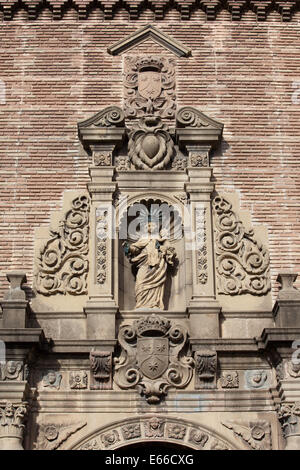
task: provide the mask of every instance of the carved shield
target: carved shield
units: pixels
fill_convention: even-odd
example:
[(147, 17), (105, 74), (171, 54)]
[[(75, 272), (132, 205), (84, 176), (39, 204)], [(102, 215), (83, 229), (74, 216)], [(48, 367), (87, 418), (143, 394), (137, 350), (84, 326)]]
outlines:
[(166, 371), (169, 364), (169, 349), (168, 338), (138, 338), (137, 351), (138, 362), (141, 372), (147, 377), (151, 379), (155, 379), (159, 377)]
[(159, 97), (162, 88), (161, 83), (161, 76), (160, 72), (152, 71), (143, 71), (138, 74), (138, 88), (139, 94), (143, 97), (147, 99), (151, 99), (153, 100)]

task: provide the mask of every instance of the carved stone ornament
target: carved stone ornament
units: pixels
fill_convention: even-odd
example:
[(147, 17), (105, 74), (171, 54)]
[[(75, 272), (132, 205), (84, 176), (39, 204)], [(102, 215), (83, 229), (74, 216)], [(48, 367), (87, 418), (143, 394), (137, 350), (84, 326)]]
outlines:
[(165, 420), (161, 418), (156, 417), (152, 417), (147, 421), (145, 421), (144, 426), (144, 432), (146, 437), (153, 438), (158, 438), (163, 437), (164, 433)]
[(214, 350), (207, 349), (195, 351), (195, 389), (216, 389), (217, 360), (217, 354)]
[(96, 264), (97, 272), (96, 274), (97, 284), (105, 284), (107, 277), (107, 252), (108, 230), (108, 209), (105, 207), (98, 207), (96, 211), (96, 233), (97, 237), (96, 258)]
[(223, 373), (220, 379), (220, 384), (222, 388), (238, 388), (239, 386), (239, 375), (237, 371), (229, 371)]
[(202, 432), (197, 429), (191, 429), (189, 435), (189, 442), (191, 442), (196, 445), (200, 448), (202, 449), (205, 445), (209, 438), (209, 437), (206, 433)]
[(162, 117), (170, 118), (174, 117), (176, 107), (175, 82), (175, 62), (174, 58), (135, 56), (125, 58), (125, 78), (124, 82), (125, 100), (124, 106), (126, 118), (132, 118), (139, 117), (150, 114), (158, 115)]
[[(64, 421), (66, 419), (58, 416), (56, 422), (51, 422), (53, 419), (53, 417), (49, 417), (48, 421), (39, 424), (38, 431), (38, 437), (36, 447), (39, 450), (54, 450), (60, 447), (62, 443), (66, 441), (69, 437), (79, 430), (83, 428), (87, 423), (83, 421), (78, 422), (74, 422)], [(43, 421), (46, 421), (45, 417)]]
[(300, 376), (300, 364), (297, 364), (292, 361), (289, 361), (287, 364), (287, 371), (290, 377), (295, 378), (299, 378)]
[(97, 166), (111, 166), (112, 162), (111, 161), (112, 159), (111, 152), (98, 151), (94, 151), (93, 153), (93, 157), (94, 165)]
[(173, 156), (174, 152), (174, 144), (167, 127), (161, 120), (159, 117), (151, 116), (147, 116), (142, 118), (129, 134), (128, 155), (136, 169), (147, 170), (158, 170), (166, 168)]
[(222, 442), (217, 440), (213, 440), (210, 447), (210, 450), (231, 450)]
[(42, 384), (44, 388), (59, 390), (60, 388), (62, 377), (62, 376), (59, 372), (50, 370), (52, 371), (48, 371), (43, 377), (43, 379)]
[(207, 116), (200, 111), (195, 108), (187, 106), (180, 109), (176, 116), (177, 126), (184, 128), (188, 127), (193, 128), (215, 128), (213, 129), (219, 128), (221, 131), (223, 128), (223, 124), (220, 123)]
[(189, 158), (189, 160), (190, 166), (195, 167), (208, 167), (209, 165), (209, 156), (207, 151), (203, 152), (197, 151), (199, 152), (191, 152)]
[(135, 321), (132, 325), (122, 325), (119, 331), (118, 341), (122, 349), (120, 357), (115, 359), (115, 381), (122, 389), (137, 388), (141, 395), (145, 396), (149, 404), (158, 403), (170, 387), (182, 388), (188, 384), (191, 378), (192, 372), (193, 359), (188, 356), (181, 356), (180, 354), (187, 341), (187, 331), (183, 326), (171, 324), (166, 318), (153, 314)]
[(102, 434), (101, 437), (102, 444), (103, 444), (105, 448), (108, 448), (117, 443), (120, 442), (120, 436), (118, 431), (116, 430), (115, 430), (110, 431), (110, 432)]
[(261, 388), (265, 386), (267, 381), (268, 375), (267, 371), (263, 370), (249, 370), (245, 372), (245, 378), (246, 386), (251, 389), (252, 388)]
[(172, 439), (181, 440), (183, 440), (185, 436), (187, 431), (187, 427), (185, 425), (175, 424), (172, 423), (167, 425), (167, 436)]
[(187, 158), (181, 155), (176, 155), (172, 162), (172, 169), (176, 171), (182, 171), (186, 170), (187, 166)]
[(216, 216), (215, 220), (216, 234), (216, 258), (218, 285), (218, 293), (228, 295), (248, 294), (257, 295), (265, 295), (270, 289), (269, 256), (267, 249), (259, 242), (255, 239), (253, 230), (246, 231), (243, 224), (232, 210), (232, 206), (224, 197), (217, 196), (213, 202), (213, 206)]
[(128, 156), (117, 156), (115, 160), (115, 164), (116, 170), (121, 171), (129, 171), (131, 168), (130, 160)]
[(0, 364), (0, 380), (4, 381), (7, 380), (22, 380), (22, 372), (23, 366), (22, 362), (10, 360), (5, 363), (7, 364)]
[(26, 403), (12, 403), (8, 401), (3, 401), (5, 402), (0, 402), (0, 450), (23, 450), (22, 443), (23, 436), (25, 428), (25, 422), (27, 410)]
[(109, 127), (124, 127), (124, 121), (125, 117), (123, 111), (119, 108), (115, 106), (110, 106), (100, 111), (100, 112), (88, 119), (79, 123), (78, 125), (79, 131), (79, 135), (84, 134), (84, 129), (94, 127), (94, 128)]
[(125, 440), (128, 440), (138, 438), (141, 436), (141, 428), (140, 424), (136, 424), (138, 423), (134, 424), (130, 424), (122, 427), (122, 433)]
[(129, 418), (125, 421), (111, 425), (98, 431), (84, 441), (77, 444), (74, 449), (83, 450), (108, 450), (119, 449), (125, 445), (150, 441), (156, 440), (160, 442), (176, 442), (195, 450), (209, 450), (213, 448), (217, 450), (231, 450), (233, 446), (210, 431), (194, 424), (184, 420), (166, 416), (140, 416), (133, 418)]
[(247, 423), (248, 424), (228, 421), (221, 423), (226, 427), (232, 430), (235, 435), (239, 436), (249, 449), (250, 448), (254, 450), (272, 450), (271, 431), (270, 424), (265, 421), (255, 421)]
[(284, 437), (286, 438), (295, 434), (300, 435), (300, 401), (295, 403), (281, 403), (278, 409), (278, 418), (280, 423), (282, 427)]
[(36, 286), (37, 292), (44, 295), (65, 294), (79, 295), (87, 293), (88, 254), (89, 216), (89, 200), (87, 196), (81, 196), (73, 199), (71, 209), (67, 212), (64, 218), (60, 223), (58, 231), (50, 230), (51, 238), (41, 250), (38, 259), (38, 271), (36, 277)]
[(105, 351), (98, 351), (94, 350), (90, 352), (91, 375), (91, 379), (90, 390), (108, 390), (112, 389), (112, 353)]
[(88, 376), (86, 372), (84, 371), (71, 371), (69, 375), (69, 384), (71, 389), (85, 389), (87, 388), (88, 380)]
[(197, 251), (197, 277), (198, 283), (206, 284), (208, 279), (208, 269), (207, 248), (206, 217), (206, 208), (197, 208), (195, 216), (196, 222), (196, 229)]

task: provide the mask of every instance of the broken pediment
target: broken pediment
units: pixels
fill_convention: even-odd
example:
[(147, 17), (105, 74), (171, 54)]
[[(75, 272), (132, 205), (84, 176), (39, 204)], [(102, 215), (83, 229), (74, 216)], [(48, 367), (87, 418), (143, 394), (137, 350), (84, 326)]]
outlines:
[(139, 29), (134, 33), (128, 36), (109, 47), (107, 50), (111, 55), (117, 55), (126, 51), (136, 45), (141, 43), (150, 38), (155, 42), (161, 45), (166, 49), (169, 50), (179, 57), (186, 57), (191, 55), (191, 50), (178, 41), (174, 39), (170, 36), (150, 24), (149, 24)]

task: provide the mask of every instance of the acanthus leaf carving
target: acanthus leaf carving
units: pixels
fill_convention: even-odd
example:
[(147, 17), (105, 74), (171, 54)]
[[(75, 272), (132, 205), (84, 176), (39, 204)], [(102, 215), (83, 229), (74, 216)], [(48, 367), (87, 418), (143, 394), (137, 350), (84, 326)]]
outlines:
[(128, 155), (132, 163), (137, 169), (148, 170), (158, 170), (166, 168), (170, 162), (174, 154), (175, 150), (173, 141), (169, 133), (168, 128), (158, 116), (147, 116), (140, 119), (137, 125), (129, 132)]
[(119, 357), (115, 359), (115, 381), (122, 389), (137, 388), (141, 395), (145, 396), (149, 403), (158, 403), (170, 387), (181, 388), (187, 385), (191, 379), (193, 360), (190, 356), (181, 357), (181, 352), (187, 341), (187, 332), (183, 326), (179, 325), (172, 325), (166, 318), (153, 314), (147, 317), (143, 317), (133, 323), (133, 325), (124, 325), (120, 327), (118, 339), (121, 346), (121, 353)]
[(216, 240), (216, 254), (218, 281), (218, 293), (228, 295), (248, 294), (257, 295), (265, 295), (270, 289), (269, 256), (267, 248), (255, 239), (253, 230), (246, 231), (245, 227), (232, 209), (232, 206), (224, 197), (218, 196), (213, 200), (213, 206), (215, 214)]
[(76, 198), (72, 201), (72, 206), (60, 223), (58, 231), (52, 230), (50, 232), (51, 237), (41, 250), (38, 259), (38, 271), (36, 275), (36, 288), (38, 293), (45, 295), (64, 294), (81, 295), (87, 293), (88, 253), (89, 219), (89, 200), (87, 196), (83, 195)]
[(251, 449), (256, 450), (272, 450), (271, 433), (270, 425), (268, 422), (260, 420), (262, 421), (255, 421), (247, 423), (248, 424), (228, 421), (222, 423), (222, 425), (233, 431), (233, 433), (241, 438)]
[(125, 58), (125, 78), (124, 82), (125, 98), (125, 114), (127, 118), (133, 118), (151, 114), (158, 115), (162, 117), (173, 118), (175, 113), (176, 106), (175, 83), (175, 61), (173, 58), (157, 57), (152, 56), (148, 57), (142, 56), (129, 56)]
[(90, 386), (91, 390), (108, 390), (112, 388), (112, 353), (108, 351), (100, 351), (92, 350), (90, 353), (91, 375), (91, 384)]
[(216, 388), (217, 362), (217, 355), (216, 351), (209, 349), (202, 349), (195, 352), (195, 389), (212, 389)]
[(278, 414), (278, 418), (281, 425), (284, 437), (286, 438), (295, 434), (299, 436), (300, 428), (300, 402), (288, 403), (284, 402), (279, 405), (277, 410)]

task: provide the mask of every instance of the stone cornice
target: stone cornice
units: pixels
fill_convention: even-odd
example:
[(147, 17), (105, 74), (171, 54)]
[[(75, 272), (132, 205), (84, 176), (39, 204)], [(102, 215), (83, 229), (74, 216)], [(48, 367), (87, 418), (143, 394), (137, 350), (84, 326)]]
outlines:
[(3, 13), (3, 18), (5, 22), (13, 19), (16, 12), (19, 8), (23, 8), (27, 13), (29, 21), (37, 19), (42, 11), (50, 6), (53, 16), (53, 20), (57, 21), (63, 18), (65, 11), (72, 9), (77, 10), (79, 21), (83, 21), (88, 19), (91, 8), (91, 3), (103, 12), (103, 19), (107, 21), (114, 19), (115, 13), (121, 9), (128, 12), (128, 20), (133, 22), (138, 19), (140, 14), (148, 9), (153, 10), (153, 20), (163, 20), (167, 10), (174, 9), (180, 12), (181, 20), (186, 21), (193, 17), (193, 13), (198, 10), (202, 10), (205, 15), (207, 21), (211, 21), (218, 20), (218, 13), (223, 10), (230, 11), (232, 21), (237, 21), (241, 20), (244, 14), (250, 11), (256, 15), (258, 21), (263, 21), (267, 20), (270, 13), (276, 10), (281, 17), (281, 21), (290, 21), (293, 13), (299, 10), (299, 2), (296, 0), (191, 0), (165, 0), (165, 3), (160, 0), (109, 0), (111, 1), (97, 0), (89, 3), (84, 0), (80, 0), (68, 1), (59, 3), (55, 0), (50, 0), (47, 2), (44, 0), (28, 0), (20, 5), (19, 0), (0, 0), (0, 9)]

